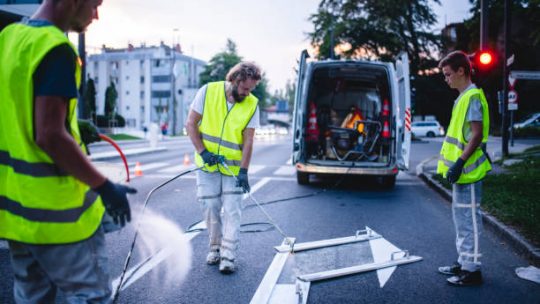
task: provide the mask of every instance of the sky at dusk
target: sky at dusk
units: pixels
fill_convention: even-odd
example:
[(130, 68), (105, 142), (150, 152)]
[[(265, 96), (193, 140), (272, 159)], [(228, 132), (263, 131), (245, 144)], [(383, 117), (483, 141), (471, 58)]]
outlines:
[[(162, 41), (168, 44), (179, 42), (185, 54), (207, 61), (215, 54), (223, 50), (228, 37), (236, 42), (238, 52), (244, 59), (257, 62), (265, 72), (268, 79), (271, 91), (283, 88), (287, 80), (294, 78), (294, 68), (301, 51), (309, 47), (308, 33), (314, 29), (308, 17), (316, 11), (320, 0), (230, 0), (226, 1), (204, 0), (189, 1), (183, 0), (104, 0), (99, 12), (99, 20), (90, 26), (87, 33), (87, 47), (89, 53), (97, 53), (103, 44), (112, 47), (125, 47), (130, 43), (138, 47), (143, 41), (147, 45), (157, 45)], [(439, 23), (433, 30), (439, 32), (445, 23), (459, 22), (470, 16), (469, 10), (471, 6), (468, 0), (442, 0), (441, 5), (431, 4), (439, 19)]]

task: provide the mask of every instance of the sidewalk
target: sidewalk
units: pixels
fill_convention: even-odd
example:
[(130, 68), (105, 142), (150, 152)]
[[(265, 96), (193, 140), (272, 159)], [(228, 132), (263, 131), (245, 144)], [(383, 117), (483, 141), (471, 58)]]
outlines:
[[(483, 218), (484, 226), (505, 240), (518, 252), (530, 261), (534, 265), (540, 265), (540, 248), (534, 246), (514, 229), (499, 221), (498, 219), (483, 211)], [(438, 192), (451, 204), (452, 199), (452, 195), (451, 191), (445, 188), (431, 177), (436, 173), (437, 162), (439, 156), (436, 155), (421, 162), (416, 169), (416, 174), (428, 184), (432, 188)], [(490, 138), (487, 149), (492, 160), (496, 161), (502, 158), (502, 151), (500, 138)], [(535, 145), (540, 144), (540, 141), (531, 141), (529, 142), (515, 143), (513, 147), (509, 147), (509, 153), (521, 153), (526, 149)], [(494, 165), (492, 171), (496, 173), (501, 171), (500, 166)]]

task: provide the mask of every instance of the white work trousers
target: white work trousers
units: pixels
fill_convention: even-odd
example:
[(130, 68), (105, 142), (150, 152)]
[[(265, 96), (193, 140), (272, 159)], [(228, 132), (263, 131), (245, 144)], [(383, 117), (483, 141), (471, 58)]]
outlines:
[(456, 246), (458, 254), (458, 262), (463, 270), (474, 272), (480, 269), (481, 265), (480, 260), (479, 240), (482, 230), (482, 214), (480, 209), (482, 181), (470, 184), (453, 184), (453, 194), (452, 207), (453, 217), (456, 233)]
[(242, 188), (236, 186), (235, 177), (223, 175), (218, 172), (211, 172), (197, 171), (197, 197), (202, 207), (204, 219), (208, 228), (210, 250), (220, 250), (220, 256), (231, 260), (235, 259), (239, 241), (239, 234), (241, 217), (243, 193)]

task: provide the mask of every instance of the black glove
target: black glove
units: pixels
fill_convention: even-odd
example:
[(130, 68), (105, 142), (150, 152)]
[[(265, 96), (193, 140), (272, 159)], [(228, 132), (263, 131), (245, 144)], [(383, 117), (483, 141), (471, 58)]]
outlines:
[(114, 184), (107, 179), (104, 184), (95, 189), (95, 190), (101, 197), (107, 212), (113, 219), (115, 224), (121, 223), (122, 228), (126, 222), (130, 222), (131, 218), (130, 208), (128, 200), (126, 194), (128, 193), (132, 194), (137, 193), (136, 189), (119, 184)]
[(205, 164), (209, 165), (207, 166), (212, 166), (217, 164), (219, 163), (223, 163), (224, 161), (224, 157), (220, 155), (217, 155), (208, 151), (209, 150), (204, 149), (200, 154)]
[(240, 187), (243, 189), (244, 193), (246, 193), (250, 192), (250, 186), (248, 180), (247, 168), (240, 168), (240, 170), (237, 176), (237, 178), (236, 187)]
[(91, 121), (87, 120), (78, 120), (78, 124), (82, 142), (87, 146), (92, 143), (101, 141), (101, 138), (99, 136), (99, 132), (97, 128)]
[(458, 158), (456, 162), (449, 169), (447, 173), (447, 181), (452, 184), (456, 182), (459, 178), (462, 172), (465, 161), (460, 158)]

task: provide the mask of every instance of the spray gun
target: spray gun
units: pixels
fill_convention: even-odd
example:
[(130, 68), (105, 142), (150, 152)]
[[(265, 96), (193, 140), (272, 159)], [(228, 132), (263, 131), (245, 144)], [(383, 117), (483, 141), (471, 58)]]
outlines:
[[(295, 239), (287, 236), (284, 232), (279, 226), (256, 199), (252, 196), (251, 192), (247, 192), (247, 194), (252, 201), (258, 206), (263, 213), (268, 219), (269, 221), (278, 231), (284, 238), (283, 245), (291, 246), (289, 252), (292, 253), (294, 252), (294, 247)], [(225, 161), (225, 159), (222, 155), (218, 155), (218, 165), (220, 165), (234, 178), (237, 183), (238, 179), (237, 177), (228, 166)]]

